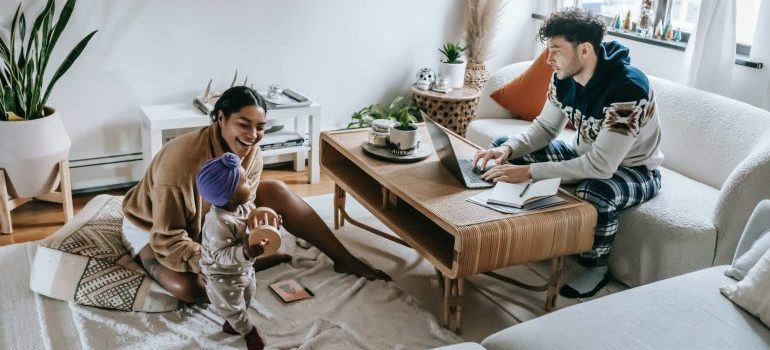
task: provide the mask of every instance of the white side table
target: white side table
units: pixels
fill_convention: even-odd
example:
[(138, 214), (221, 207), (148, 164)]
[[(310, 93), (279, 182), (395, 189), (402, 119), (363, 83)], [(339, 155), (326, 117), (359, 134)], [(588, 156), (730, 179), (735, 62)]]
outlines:
[[(144, 115), (142, 123), (142, 144), (145, 167), (149, 166), (152, 159), (163, 145), (163, 131), (176, 129), (204, 127), (210, 125), (210, 118), (194, 108), (191, 104), (182, 103), (175, 104), (147, 106), (141, 107)], [(320, 131), (321, 105), (314, 102), (310, 106), (294, 108), (278, 109), (271, 109), (267, 111), (267, 119), (293, 118), (296, 130), (301, 133), (305, 130), (302, 120), (307, 116), (307, 129), (310, 140), (310, 157), (309, 162), (310, 170), (308, 178), (309, 183), (314, 183), (320, 181), (319, 143)], [(292, 153), (296, 154), (295, 161), (295, 170), (299, 171), (304, 169), (304, 163), (308, 148), (304, 145), (263, 151), (263, 157)]]

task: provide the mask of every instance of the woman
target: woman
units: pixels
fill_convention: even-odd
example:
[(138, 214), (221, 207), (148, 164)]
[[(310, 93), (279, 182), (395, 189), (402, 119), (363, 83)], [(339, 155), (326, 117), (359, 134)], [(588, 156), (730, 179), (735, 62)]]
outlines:
[[(124, 219), (123, 224), (124, 243), (130, 252), (152, 277), (178, 299), (192, 303), (206, 302), (205, 281), (200, 272), (200, 245), (203, 220), (211, 205), (201, 199), (195, 184), (195, 174), (204, 161), (231, 151), (240, 157), (252, 190), (251, 198), (257, 207), (264, 206), (272, 208), (282, 216), (284, 226), (288, 231), (314, 245), (333, 260), (337, 272), (355, 274), (370, 279), (390, 279), (385, 273), (371, 268), (352, 255), (336, 238), (317, 214), (282, 182), (274, 180), (259, 181), (263, 165), (262, 156), (258, 144), (263, 137), (266, 122), (265, 101), (253, 90), (242, 85), (225, 90), (211, 114), (212, 125), (176, 138), (165, 145), (153, 159), (143, 179), (127, 193), (123, 202)], [(258, 259), (254, 266), (258, 270), (290, 260), (287, 254)]]

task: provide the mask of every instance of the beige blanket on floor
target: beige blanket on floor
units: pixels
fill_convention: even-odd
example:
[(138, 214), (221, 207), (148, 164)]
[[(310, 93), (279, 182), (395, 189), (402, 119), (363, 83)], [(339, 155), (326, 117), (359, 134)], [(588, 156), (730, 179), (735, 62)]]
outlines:
[[(460, 342), (460, 338), (442, 328), (418, 300), (402, 291), (396, 284), (379, 281), (370, 282), (354, 276), (335, 273), (329, 259), (314, 248), (305, 250), (295, 245), (294, 239), (284, 236), (282, 250), (294, 256), (292, 262), (256, 274), (257, 291), (249, 313), (270, 348), (281, 349), (422, 349)], [(240, 337), (227, 335), (221, 332), (222, 318), (202, 305), (164, 313), (121, 312), (76, 305), (34, 294), (29, 288), (30, 267), (34, 259), (37, 243), (26, 243), (0, 247), (0, 318), (0, 349), (156, 349), (241, 348), (245, 346)], [(298, 278), (317, 294), (315, 298), (285, 305), (267, 288), (268, 284), (288, 278)]]

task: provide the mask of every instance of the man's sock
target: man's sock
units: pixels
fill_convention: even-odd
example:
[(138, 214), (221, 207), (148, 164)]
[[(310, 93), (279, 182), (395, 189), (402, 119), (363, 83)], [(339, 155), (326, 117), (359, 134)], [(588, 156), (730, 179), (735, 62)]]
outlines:
[(599, 267), (594, 267), (586, 268), (566, 284), (560, 288), (560, 293), (561, 295), (568, 298), (576, 298), (591, 297), (602, 288), (606, 285), (609, 280), (606, 266)]

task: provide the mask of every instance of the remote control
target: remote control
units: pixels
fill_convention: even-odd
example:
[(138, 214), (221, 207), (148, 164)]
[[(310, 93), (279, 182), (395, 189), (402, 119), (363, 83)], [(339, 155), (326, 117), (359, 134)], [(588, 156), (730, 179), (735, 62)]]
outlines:
[(284, 88), (282, 93), (292, 99), (298, 102), (304, 102), (309, 100), (305, 97), (297, 93), (290, 89), (286, 88)]

